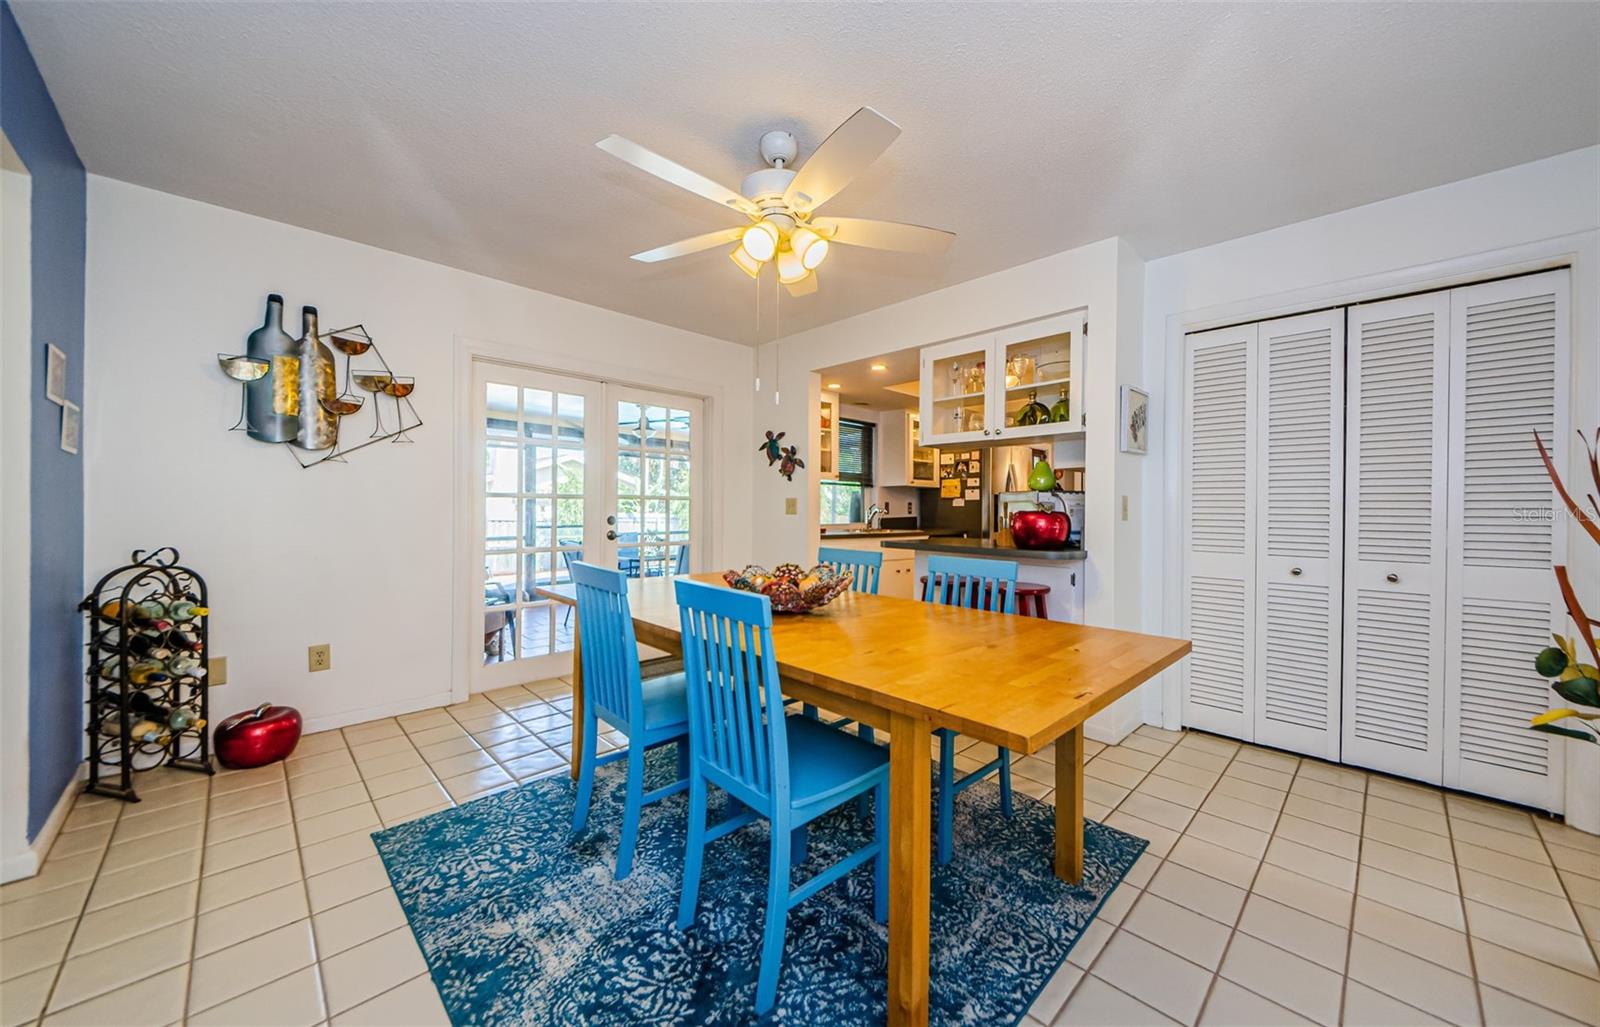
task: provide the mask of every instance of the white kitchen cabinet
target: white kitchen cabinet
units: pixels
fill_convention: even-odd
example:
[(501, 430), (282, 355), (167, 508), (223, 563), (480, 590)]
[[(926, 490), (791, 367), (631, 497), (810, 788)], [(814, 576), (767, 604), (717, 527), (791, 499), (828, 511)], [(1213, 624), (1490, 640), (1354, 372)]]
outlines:
[[(1020, 441), (1076, 435), (1084, 431), (1082, 404), (1085, 355), (1085, 317), (1080, 311), (1022, 325), (989, 335), (971, 337), (925, 348), (921, 356), (920, 397), (924, 441), (932, 447), (997, 440)], [(1034, 402), (1058, 415), (1065, 406), (1064, 417), (1031, 424), (1026, 409)]]
[(818, 480), (833, 480), (838, 478), (838, 397), (824, 390), (820, 402), (819, 433), (815, 473)]
[(891, 410), (881, 414), (878, 424), (878, 486), (937, 488), (938, 449), (921, 444), (921, 413), (911, 410)]

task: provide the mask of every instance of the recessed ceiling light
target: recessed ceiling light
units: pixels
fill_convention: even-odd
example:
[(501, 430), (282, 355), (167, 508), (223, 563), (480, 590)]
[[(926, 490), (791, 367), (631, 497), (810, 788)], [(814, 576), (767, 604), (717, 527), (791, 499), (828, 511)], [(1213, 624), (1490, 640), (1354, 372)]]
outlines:
[(840, 383), (828, 383), (827, 388), (831, 390), (839, 390), (841, 387)]
[(880, 363), (874, 363), (870, 365), (870, 369), (875, 372), (883, 372), (888, 369), (886, 364)]

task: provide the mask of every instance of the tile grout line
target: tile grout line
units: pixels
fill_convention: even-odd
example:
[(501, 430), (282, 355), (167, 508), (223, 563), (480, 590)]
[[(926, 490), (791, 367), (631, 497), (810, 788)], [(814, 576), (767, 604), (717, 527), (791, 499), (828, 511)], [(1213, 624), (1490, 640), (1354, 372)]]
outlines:
[[(1217, 958), (1217, 967), (1211, 974), (1200, 1006), (1195, 1015), (1197, 1022), (1214, 995), (1216, 981), (1223, 978), (1221, 972), (1226, 961), (1226, 957), (1238, 932), (1238, 925), (1254, 891), (1254, 886), (1262, 865), (1266, 863), (1266, 854), (1276, 836), (1277, 827), (1283, 816), (1283, 806), (1287, 801), (1292, 785), (1298, 777), (1304, 762), (1303, 758), (1297, 758), (1295, 768), (1284, 791), (1284, 799), (1277, 809), (1272, 830), (1268, 832), (1267, 845), (1263, 849), (1261, 858), (1257, 862), (1249, 886), (1243, 889), (1244, 897), (1239, 910), (1229, 928), (1228, 936)], [(1237, 760), (1240, 752), (1244, 751), (1244, 743), (1239, 743), (1239, 747), (1230, 758), (1217, 782), (1213, 786), (1213, 791)], [(1257, 994), (1253, 990), (1230, 980), (1230, 982), (1252, 994)], [(1279, 1005), (1266, 996), (1257, 996), (1275, 1005)]]
[(1360, 897), (1360, 884), (1364, 865), (1362, 858), (1365, 849), (1371, 779), (1370, 775), (1363, 777), (1363, 799), (1359, 830), (1356, 836), (1355, 877), (1352, 883), (1349, 921), (1346, 933), (1344, 959), (1341, 975), (1339, 1006), (1337, 1015), (1340, 1025), (1345, 1022), (1350, 984), (1349, 972), (1353, 953), (1354, 941), (1356, 934), (1355, 913)]
[[(199, 906), (199, 897), (206, 870), (206, 849), (210, 828), (212, 794), (217, 779), (215, 772), (206, 774), (205, 808), (202, 823), (196, 879), (195, 906), (190, 925), (191, 929), (185, 971), (185, 983), (181, 1022), (186, 1024), (190, 1011), (194, 976), (193, 969), (200, 911)], [(287, 781), (284, 789), (287, 796)]]
[[(1227, 770), (1231, 767), (1237, 758), (1239, 753), (1243, 750), (1243, 743), (1235, 743), (1237, 746), (1219, 771), (1216, 779), (1207, 790), (1207, 794), (1201, 801), (1200, 805), (1196, 806), (1193, 814), (1190, 818), (1183, 831), (1178, 832), (1178, 839), (1173, 842), (1173, 848), (1187, 835), (1188, 828), (1195, 816), (1199, 816), (1200, 808), (1211, 796), (1226, 774)], [(1226, 943), (1223, 952), (1219, 954), (1218, 963), (1218, 970), (1210, 970), (1209, 968), (1201, 967), (1203, 969), (1207, 969), (1210, 975), (1205, 993), (1202, 997), (1202, 1001), (1200, 1006), (1196, 1013), (1196, 1019), (1203, 1013), (1206, 1005), (1209, 1001), (1214, 987), (1215, 981), (1219, 975), (1222, 958), (1226, 955)], [(1168, 749), (1168, 752), (1150, 768), (1135, 786), (1129, 790), (1128, 794), (1121, 799), (1111, 808), (1111, 812), (1115, 813), (1126, 799), (1134, 794), (1138, 787), (1144, 783), (1153, 773), (1156, 766), (1158, 766), (1167, 759), (1176, 748), (1179, 743), (1174, 743), (1174, 745)], [(1095, 964), (1099, 961), (1105, 950), (1110, 944), (1116, 934), (1124, 929), (1122, 923), (1120, 922), (1113, 926), (1112, 937), (1108, 937), (1105, 943), (1090, 961), (1084, 969), (1083, 977), (1087, 977), (1091, 975)], [(1154, 1009), (1150, 1004), (1137, 996), (1132, 995), (1108, 981), (1097, 977), (1101, 983), (1118, 991), (1130, 997), (1141, 1005)], [(1141, 888), (1139, 896), (1124, 915), (1124, 920), (1130, 915), (1147, 892), (1147, 889)], [(1150, 880), (1153, 880), (1156, 873), (1158, 873), (1162, 866), (1165, 866), (1168, 860), (1168, 855), (1165, 854), (1160, 857), (1160, 865), (1152, 872)], [(1057, 1018), (1059, 1018), (1061, 1012), (1065, 1010), (1067, 1002), (1071, 1000), (1070, 992), (1065, 1001), (1063, 1002), (1062, 1009), (1057, 1011)], [(1169, 952), (1165, 947), (1151, 941), (1150, 944)], [(1077, 989), (1083, 982), (1081, 977), (1077, 985), (1073, 987), (1073, 994)], [(1186, 958), (1176, 953), (1170, 953), (1177, 958), (1186, 960)], [(1248, 900), (1248, 891), (1246, 894), (1246, 900)], [(1135, 935), (1143, 940), (1142, 936)], [(1097, 753), (1095, 759), (1101, 754)], [(1108, 820), (1111, 814), (1107, 814)], [(1168, 853), (1169, 855), (1171, 850), (1169, 847)], [(1183, 864), (1176, 864), (1182, 867)], [(1231, 932), (1230, 934), (1230, 943), (1231, 941)], [(1198, 870), (1194, 872), (1200, 873)], [(1158, 1014), (1161, 1011), (1157, 1010)]]
[[(1482, 995), (1483, 984), (1478, 974), (1473, 932), (1465, 905), (1466, 901), (1455, 837), (1454, 820), (1447, 796), (1443, 796), (1440, 801), (1444, 808), (1445, 824), (1451, 849), (1451, 859), (1458, 890), (1457, 897), (1463, 925), (1463, 936), (1466, 942), (1468, 962), (1473, 994), (1478, 1013), (1480, 1023), (1488, 1023)], [(1538, 835), (1536, 826), (1533, 831)]]
[[(81, 928), (88, 902), (99, 882), (100, 876), (127, 804), (125, 800), (112, 799), (118, 803), (116, 815), (111, 819), (112, 828), (100, 853), (100, 858), (96, 863), (96, 868), (78, 908), (66, 945), (56, 966), (54, 975), (44, 997), (37, 1014), (31, 1022), (42, 1024), (48, 1012), (65, 967), (70, 957), (71, 948)], [(50, 856), (46, 853), (45, 860), (40, 862), (40, 872)], [(68, 815), (75, 811), (78, 799), (74, 798), (74, 808)], [(89, 793), (79, 792), (79, 796)]]

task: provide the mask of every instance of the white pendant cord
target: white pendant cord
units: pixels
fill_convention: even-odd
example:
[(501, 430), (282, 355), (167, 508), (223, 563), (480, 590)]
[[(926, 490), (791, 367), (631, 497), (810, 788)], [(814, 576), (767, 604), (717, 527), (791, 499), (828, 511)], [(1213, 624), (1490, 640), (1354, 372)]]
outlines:
[(756, 314), (755, 327), (756, 343), (753, 356), (754, 376), (754, 391), (759, 394), (761, 387), (759, 356), (759, 343), (761, 319), (760, 312), (760, 295), (759, 272), (755, 280)]
[(775, 338), (774, 357), (775, 361), (774, 376), (775, 383), (774, 394), (774, 406), (781, 405), (780, 391), (781, 387), (781, 286), (779, 276), (775, 274), (775, 299), (774, 306), (775, 328)]

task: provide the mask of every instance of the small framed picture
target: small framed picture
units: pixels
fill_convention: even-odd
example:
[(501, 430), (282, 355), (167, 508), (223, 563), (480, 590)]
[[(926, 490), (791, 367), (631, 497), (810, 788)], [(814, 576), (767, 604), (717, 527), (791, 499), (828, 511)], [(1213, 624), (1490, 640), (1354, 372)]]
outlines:
[(1147, 392), (1125, 384), (1121, 389), (1121, 413), (1120, 448), (1122, 452), (1145, 455), (1148, 451), (1148, 422), (1149, 398)]
[(51, 401), (63, 406), (68, 403), (67, 390), (67, 358), (65, 353), (53, 344), (47, 344), (46, 396)]
[(63, 451), (76, 455), (79, 451), (81, 431), (81, 411), (78, 405), (69, 401), (62, 402), (60, 438), (59, 445)]

